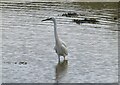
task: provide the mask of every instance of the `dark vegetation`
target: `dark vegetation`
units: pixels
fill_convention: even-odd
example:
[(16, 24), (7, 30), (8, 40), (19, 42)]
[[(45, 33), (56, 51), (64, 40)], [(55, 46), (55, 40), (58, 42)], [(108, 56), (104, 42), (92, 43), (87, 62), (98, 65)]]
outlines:
[(62, 16), (71, 17), (77, 17), (79, 15), (77, 13), (73, 12), (70, 12), (62, 14)]
[(85, 23), (90, 23), (95, 24), (99, 22), (100, 21), (98, 21), (94, 18), (84, 18), (84, 20), (74, 19), (73, 18), (73, 22), (78, 23), (76, 24)]

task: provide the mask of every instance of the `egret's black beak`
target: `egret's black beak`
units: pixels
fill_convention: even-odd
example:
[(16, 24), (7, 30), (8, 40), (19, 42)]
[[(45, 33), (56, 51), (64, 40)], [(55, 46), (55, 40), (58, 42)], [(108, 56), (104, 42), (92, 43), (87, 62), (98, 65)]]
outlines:
[(42, 20), (43, 21), (51, 20), (51, 18), (46, 19)]

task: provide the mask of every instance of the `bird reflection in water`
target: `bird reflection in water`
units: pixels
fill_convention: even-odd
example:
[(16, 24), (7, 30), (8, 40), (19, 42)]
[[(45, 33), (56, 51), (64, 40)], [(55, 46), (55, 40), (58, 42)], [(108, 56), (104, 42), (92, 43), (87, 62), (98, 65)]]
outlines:
[(65, 61), (59, 62), (58, 63), (56, 66), (56, 83), (60, 83), (58, 82), (64, 77), (67, 72), (68, 64), (68, 60), (63, 60)]

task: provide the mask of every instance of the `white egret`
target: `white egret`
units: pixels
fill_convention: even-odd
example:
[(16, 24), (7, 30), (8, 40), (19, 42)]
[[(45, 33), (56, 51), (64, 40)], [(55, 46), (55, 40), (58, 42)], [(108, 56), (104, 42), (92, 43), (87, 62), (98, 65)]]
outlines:
[(68, 55), (67, 47), (65, 43), (66, 42), (64, 42), (60, 39), (59, 38), (58, 33), (57, 35), (57, 30), (56, 19), (54, 18), (48, 18), (44, 20), (41, 21), (49, 21), (47, 20), (53, 21), (54, 25), (54, 29), (55, 43), (55, 47), (54, 48), (58, 56), (59, 63), (60, 61), (60, 56), (63, 56), (65, 61), (67, 55)]

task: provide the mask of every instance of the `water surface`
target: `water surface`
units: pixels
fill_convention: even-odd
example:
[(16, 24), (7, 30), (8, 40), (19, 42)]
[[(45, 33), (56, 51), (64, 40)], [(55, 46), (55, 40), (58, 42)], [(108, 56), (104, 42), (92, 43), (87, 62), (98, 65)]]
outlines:
[[(3, 39), (2, 48), (2, 82), (5, 83), (57, 83), (55, 82), (62, 83), (114, 83), (118, 81), (118, 36), (117, 19), (114, 18), (117, 17), (117, 3), (80, 3), (48, 2), (18, 2), (20, 3), (14, 2), (4, 2), (4, 1), (0, 3), (2, 12), (2, 41)], [(53, 49), (55, 44), (54, 37), (54, 31), (52, 22), (41, 22), (42, 19), (48, 18), (49, 17), (55, 17), (57, 21), (57, 25), (59, 37), (64, 41), (65, 41), (68, 47), (68, 61), (63, 61), (63, 57), (61, 57), (61, 63), (57, 63), (57, 55)], [(87, 23), (77, 24), (71, 20), (76, 19), (82, 19), (87, 18), (95, 18), (100, 22), (96, 24)], [(79, 15), (76, 17), (68, 17), (62, 16), (63, 13), (67, 13), (69, 12), (74, 12)]]

